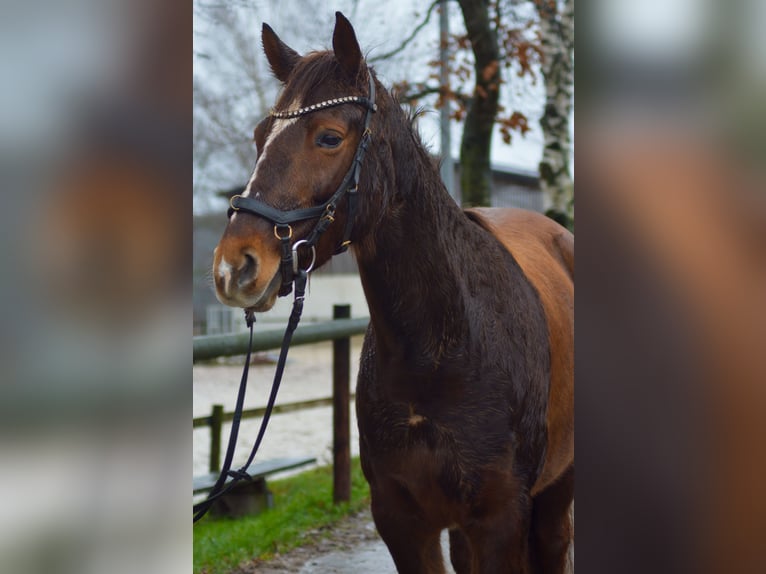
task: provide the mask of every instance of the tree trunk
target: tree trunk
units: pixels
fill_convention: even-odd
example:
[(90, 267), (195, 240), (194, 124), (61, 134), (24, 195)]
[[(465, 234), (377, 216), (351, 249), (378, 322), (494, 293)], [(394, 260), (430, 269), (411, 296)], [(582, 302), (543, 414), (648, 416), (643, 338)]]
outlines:
[(541, 66), (546, 88), (546, 103), (540, 122), (544, 137), (543, 157), (539, 165), (541, 189), (550, 200), (551, 206), (547, 214), (561, 223), (572, 228), (574, 215), (574, 188), (569, 169), (571, 144), (569, 124), (572, 111), (573, 71), (573, 0), (564, 0), (562, 8), (559, 12), (556, 0), (533, 0), (540, 17), (541, 43), (543, 57)]
[(491, 179), (490, 158), (492, 132), (498, 107), (500, 80), (499, 51), (496, 31), (492, 25), (489, 13), (489, 4), (484, 0), (458, 0), (471, 44), (474, 57), (474, 68), (476, 76), (476, 84), (473, 96), (469, 101), (461, 143), (460, 156), (460, 183), (463, 206), (490, 206)]

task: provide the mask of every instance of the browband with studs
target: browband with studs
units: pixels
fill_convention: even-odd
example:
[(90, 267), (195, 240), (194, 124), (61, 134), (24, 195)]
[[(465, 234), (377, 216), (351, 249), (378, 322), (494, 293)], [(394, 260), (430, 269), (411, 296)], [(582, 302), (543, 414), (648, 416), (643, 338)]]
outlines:
[(348, 103), (358, 103), (364, 105), (373, 111), (377, 111), (377, 105), (366, 97), (360, 96), (347, 96), (339, 98), (331, 99), (304, 107), (293, 111), (276, 111), (272, 109), (269, 114), (276, 119), (290, 119), (301, 116), (305, 114), (323, 109)]

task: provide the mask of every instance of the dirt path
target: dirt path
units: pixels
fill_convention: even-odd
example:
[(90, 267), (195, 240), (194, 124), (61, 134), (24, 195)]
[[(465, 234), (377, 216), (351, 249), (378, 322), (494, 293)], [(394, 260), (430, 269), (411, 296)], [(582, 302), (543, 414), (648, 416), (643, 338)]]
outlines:
[(279, 555), (268, 561), (256, 561), (240, 568), (233, 574), (274, 574), (297, 573), (303, 574), (368, 572), (379, 574), (395, 573), (395, 569), (387, 550), (377, 534), (369, 509), (343, 519), (331, 527), (310, 531), (306, 535), (310, 542), (285, 554)]
[[(308, 574), (396, 574), (396, 568), (385, 545), (377, 534), (369, 509), (353, 515), (330, 527), (311, 531), (306, 536), (311, 539), (307, 544), (267, 561), (256, 561), (233, 572), (233, 574), (283, 574), (287, 573)], [(447, 574), (455, 574), (449, 563), (445, 531), (442, 540), (442, 547), (445, 552), (444, 558)]]
[[(308, 540), (306, 544), (268, 561), (255, 561), (232, 572), (232, 574), (284, 574), (288, 573), (305, 574), (397, 574), (395, 566), (385, 545), (376, 532), (370, 511), (366, 509), (341, 521), (333, 526), (308, 532), (306, 536)], [(442, 533), (441, 543), (446, 574), (455, 574), (450, 562), (447, 530)], [(574, 574), (574, 543), (568, 552), (567, 574)]]

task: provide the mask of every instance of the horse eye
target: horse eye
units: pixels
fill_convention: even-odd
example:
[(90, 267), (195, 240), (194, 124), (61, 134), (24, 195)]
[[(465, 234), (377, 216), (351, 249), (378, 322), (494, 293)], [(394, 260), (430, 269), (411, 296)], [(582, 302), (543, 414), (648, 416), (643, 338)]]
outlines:
[(324, 148), (336, 148), (342, 142), (342, 138), (338, 135), (333, 133), (323, 133), (318, 137), (317, 141), (317, 145)]

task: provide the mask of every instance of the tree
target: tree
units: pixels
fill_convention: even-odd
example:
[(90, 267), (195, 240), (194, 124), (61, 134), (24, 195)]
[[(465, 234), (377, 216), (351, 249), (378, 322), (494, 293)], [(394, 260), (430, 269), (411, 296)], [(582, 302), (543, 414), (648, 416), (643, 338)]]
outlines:
[(198, 1), (195, 5), (195, 17), (199, 19), (203, 31), (195, 31), (195, 58), (193, 87), (194, 149), (194, 190), (196, 199), (203, 202), (216, 192), (245, 180), (253, 165), (254, 153), (251, 130), (266, 113), (279, 88), (260, 55), (261, 48), (254, 31), (258, 29), (258, 16), (254, 10), (231, 3), (202, 4)]
[(539, 166), (541, 188), (551, 200), (551, 206), (547, 214), (561, 223), (570, 227), (573, 225), (574, 197), (574, 188), (569, 168), (571, 141), (569, 126), (572, 112), (573, 80), (574, 0), (565, 0), (560, 5), (554, 0), (533, 0), (540, 19), (541, 68), (546, 88), (546, 100), (543, 114), (540, 121), (545, 140), (543, 156)]
[[(540, 53), (535, 34), (536, 14), (526, 0), (458, 0), (465, 31), (450, 35), (450, 67), (455, 86), (433, 87), (434, 73), (426, 82), (412, 83), (402, 82), (400, 86), (404, 100), (418, 99), (433, 92), (439, 93), (438, 108), (448, 101), (455, 102), (453, 118), (464, 123), (460, 149), (460, 184), (463, 205), (490, 205), (491, 179), (490, 161), (493, 129), (497, 125), (504, 142), (510, 143), (513, 131), (524, 135), (530, 130), (526, 115), (516, 108), (508, 89), (503, 96), (503, 86), (512, 82), (512, 77), (521, 78), (528, 76), (535, 82), (535, 66), (539, 63)], [(440, 66), (440, 61), (432, 61), (431, 66)]]
[[(260, 33), (262, 21), (269, 20), (278, 28), (283, 21), (297, 21), (299, 16), (313, 10), (310, 0), (294, 0), (279, 7), (251, 0), (227, 0), (220, 2), (210, 2), (195, 0), (194, 7), (196, 23), (194, 54), (195, 62), (193, 90), (194, 100), (194, 186), (195, 200), (203, 207), (215, 193), (246, 183), (254, 165), (255, 151), (253, 140), (253, 129), (268, 112), (280, 89), (279, 82), (273, 78), (262, 52)], [(318, 20), (304, 21), (299, 32), (308, 38), (316, 37), (328, 27)], [(286, 24), (284, 36), (293, 41), (297, 35)]]
[(499, 106), (500, 79), (500, 49), (498, 44), (497, 27), (492, 24), (489, 13), (489, 4), (482, 0), (458, 0), (463, 16), (474, 59), (475, 86), (473, 94), (468, 100), (460, 151), (460, 162), (461, 168), (460, 179), (464, 205), (490, 205), (491, 177), (490, 158), (492, 133)]
[(513, 131), (524, 135), (530, 128), (525, 114), (509, 105), (508, 88), (520, 78), (529, 77), (534, 85), (537, 80), (537, 71), (541, 72), (545, 85), (545, 101), (540, 120), (544, 138), (544, 147), (539, 165), (541, 190), (545, 193), (551, 206), (548, 214), (564, 224), (571, 224), (573, 216), (573, 185), (569, 170), (569, 159), (571, 151), (570, 122), (572, 107), (573, 75), (573, 0), (458, 0), (466, 32), (454, 34), (450, 39), (455, 55), (449, 63), (458, 86), (474, 85), (470, 93), (461, 92), (461, 88), (443, 87), (440, 91), (427, 81), (413, 84), (402, 83), (404, 99), (417, 99), (435, 91), (441, 93), (437, 107), (449, 100), (456, 102), (454, 118), (464, 123), (460, 154), (462, 200), (466, 205), (490, 205), (490, 167), (491, 137), (496, 123), (505, 142), (510, 143)]

